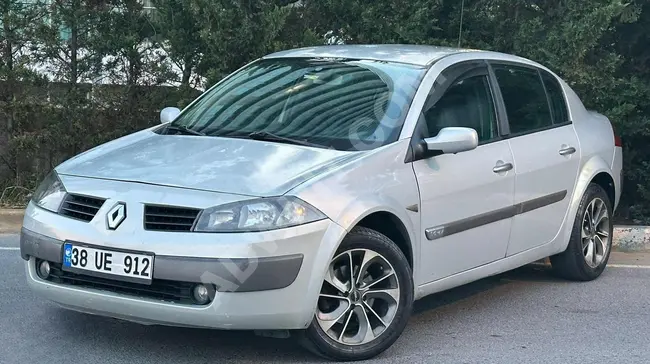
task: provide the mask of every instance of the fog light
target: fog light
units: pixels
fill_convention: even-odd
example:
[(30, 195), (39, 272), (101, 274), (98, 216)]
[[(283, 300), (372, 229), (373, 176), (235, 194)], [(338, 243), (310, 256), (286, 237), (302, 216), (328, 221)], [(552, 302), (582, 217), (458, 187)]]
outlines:
[(46, 279), (49, 277), (51, 269), (50, 265), (48, 261), (41, 261), (38, 267), (38, 271), (39, 275), (42, 279)]
[(210, 300), (208, 288), (205, 285), (199, 284), (194, 287), (193, 292), (194, 299), (196, 300), (198, 304), (206, 304)]

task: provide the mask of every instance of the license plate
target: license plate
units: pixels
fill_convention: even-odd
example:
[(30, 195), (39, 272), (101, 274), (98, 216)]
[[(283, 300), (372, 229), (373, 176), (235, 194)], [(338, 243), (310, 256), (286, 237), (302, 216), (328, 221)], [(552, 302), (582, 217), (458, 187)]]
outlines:
[(95, 275), (106, 278), (144, 283), (151, 283), (154, 257), (151, 255), (136, 253), (114, 251), (94, 248), (68, 243), (64, 243), (63, 266), (64, 270), (76, 271), (80, 273), (86, 272), (90, 275)]

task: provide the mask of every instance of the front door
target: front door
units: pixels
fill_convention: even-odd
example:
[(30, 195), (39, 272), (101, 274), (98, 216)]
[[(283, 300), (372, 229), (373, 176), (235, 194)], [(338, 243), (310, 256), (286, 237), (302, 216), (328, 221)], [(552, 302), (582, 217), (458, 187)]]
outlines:
[[(412, 162), (420, 190), (421, 202), (421, 250), (422, 282), (430, 282), (504, 258), (511, 228), (515, 181), (513, 166), (514, 160), (507, 140), (500, 138), (496, 108), (487, 68), (480, 66), (451, 80), (448, 88), (423, 114), (428, 136), (435, 136), (441, 128), (456, 126), (474, 128), (479, 136), (479, 147), (471, 151), (454, 154), (441, 155)], [(443, 73), (442, 77), (454, 73), (450, 71)]]

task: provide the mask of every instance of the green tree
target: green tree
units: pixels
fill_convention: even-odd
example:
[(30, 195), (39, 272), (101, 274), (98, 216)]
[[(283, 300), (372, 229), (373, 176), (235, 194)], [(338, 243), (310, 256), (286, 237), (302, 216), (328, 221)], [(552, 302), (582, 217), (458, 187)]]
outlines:
[(40, 25), (39, 31), (35, 40), (38, 44), (40, 60), (49, 66), (48, 70), (55, 80), (75, 85), (81, 81), (91, 79), (101, 65), (102, 54), (98, 54), (96, 46), (98, 32), (97, 28), (103, 13), (107, 11), (106, 5), (101, 2), (90, 0), (53, 0), (51, 4), (47, 6), (48, 12), (48, 19)]
[[(33, 64), (33, 44), (32, 40), (36, 26), (44, 15), (43, 4), (37, 1), (30, 3), (17, 0), (0, 0), (0, 175), (9, 173), (13, 176), (11, 184), (22, 184), (21, 175), (15, 146), (16, 142), (15, 138), (20, 131), (20, 126), (25, 120), (29, 96), (26, 91), (31, 90), (28, 86), (36, 82), (40, 79), (31, 68)], [(2, 193), (4, 184), (0, 179), (0, 193)]]
[(166, 80), (159, 78), (156, 67), (163, 55), (154, 53), (156, 45), (150, 40), (156, 31), (148, 13), (144, 9), (141, 0), (112, 0), (109, 4), (110, 11), (103, 13), (99, 23), (99, 40), (97, 47), (105, 57), (104, 73), (108, 75), (110, 83), (130, 85), (145, 85), (160, 84)]
[[(208, 79), (208, 84), (212, 84), (233, 70), (242, 66), (250, 61), (267, 53), (285, 48), (286, 44), (282, 36), (288, 21), (300, 8), (287, 1), (256, 0), (244, 1), (216, 0), (191, 0), (190, 8), (196, 22), (202, 25), (199, 35), (205, 51), (203, 58), (198, 70), (200, 74)], [(294, 35), (291, 44), (302, 43), (296, 40), (296, 35), (299, 39), (303, 34)]]
[(609, 100), (603, 101), (615, 116), (616, 126), (624, 141), (625, 153), (625, 187), (623, 199), (624, 206), (619, 212), (628, 220), (646, 224), (650, 223), (650, 115), (650, 46), (650, 3), (638, 1), (628, 5), (621, 15), (621, 19), (616, 25), (615, 32), (603, 42), (605, 46), (612, 45), (620, 56), (622, 65), (615, 76), (621, 84), (619, 88), (611, 91)]
[(202, 25), (197, 20), (192, 11), (192, 1), (182, 0), (154, 0), (153, 4), (157, 7), (156, 12), (152, 18), (155, 26), (158, 43), (165, 51), (176, 67), (181, 70), (181, 77), (177, 80), (183, 88), (191, 87), (192, 77), (201, 63), (204, 53), (205, 45), (202, 40), (200, 33), (202, 29)]
[(51, 168), (70, 156), (89, 148), (89, 132), (93, 130), (91, 122), (96, 119), (97, 109), (93, 103), (90, 84), (100, 72), (103, 54), (97, 49), (98, 28), (102, 14), (109, 10), (104, 2), (89, 0), (53, 0), (42, 8), (46, 11), (46, 17), (38, 26), (34, 39), (36, 53), (38, 62), (45, 66), (45, 76), (52, 82), (44, 88), (46, 103), (35, 103), (33, 127), (37, 128), (38, 132), (34, 134), (25, 134), (22, 150), (26, 149), (30, 141), (37, 145), (30, 154), (34, 166), (41, 171)]
[(416, 0), (410, 1), (388, 0), (304, 0), (307, 10), (308, 23), (320, 34), (328, 34), (347, 43), (399, 43), (422, 44), (440, 44), (444, 39), (444, 30), (440, 26), (440, 13), (444, 9), (442, 0)]
[[(172, 102), (183, 106), (195, 96), (194, 87), (207, 87), (253, 59), (277, 50), (328, 43), (406, 43), (455, 46), (492, 50), (516, 54), (536, 60), (558, 73), (575, 89), (587, 106), (608, 116), (623, 137), (625, 149), (625, 188), (621, 216), (630, 221), (650, 223), (650, 117), (650, 2), (639, 0), (412, 0), (151, 0), (157, 9), (148, 12), (138, 0), (48, 0), (48, 5), (35, 0), (27, 7), (26, 0), (0, 0), (0, 128), (0, 187), (7, 184), (5, 176), (11, 175), (13, 183), (31, 186), (38, 177), (66, 157), (106, 140), (155, 122), (155, 111)], [(169, 97), (168, 89), (153, 86), (180, 84), (180, 96)]]
[[(35, 25), (40, 21), (44, 14), (42, 3), (37, 1), (30, 3), (18, 0), (0, 0), (0, 79), (10, 82), (17, 76), (25, 71), (25, 67), (30, 61), (30, 45), (33, 46), (31, 40), (34, 35)], [(5, 89), (12, 90), (12, 86)]]

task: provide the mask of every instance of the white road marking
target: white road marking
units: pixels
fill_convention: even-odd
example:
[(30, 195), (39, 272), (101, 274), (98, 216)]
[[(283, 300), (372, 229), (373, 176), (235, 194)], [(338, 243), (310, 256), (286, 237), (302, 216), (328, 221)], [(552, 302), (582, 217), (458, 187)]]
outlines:
[(0, 247), (0, 251), (16, 251), (21, 249), (18, 247)]
[(650, 266), (646, 265), (636, 265), (618, 264), (608, 264), (607, 267), (618, 268), (638, 269), (650, 269)]

